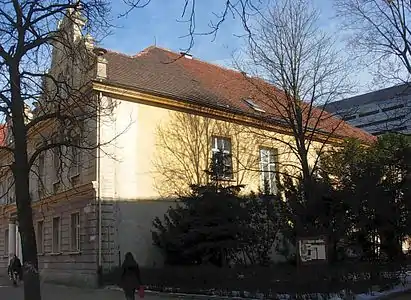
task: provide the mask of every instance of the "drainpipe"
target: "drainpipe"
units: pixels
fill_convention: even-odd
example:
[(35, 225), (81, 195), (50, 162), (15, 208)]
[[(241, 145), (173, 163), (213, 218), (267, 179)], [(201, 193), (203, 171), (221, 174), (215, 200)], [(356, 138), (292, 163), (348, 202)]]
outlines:
[[(98, 244), (97, 269), (97, 273), (99, 277), (99, 284), (102, 284), (102, 262), (102, 224), (101, 201), (101, 178), (100, 163), (101, 151), (100, 147), (101, 141), (101, 116), (100, 118), (101, 110), (101, 102), (103, 98), (102, 92), (99, 92), (97, 102), (97, 145), (100, 145), (97, 148), (96, 174), (97, 180), (97, 189), (96, 193), (97, 199), (98, 213)], [(96, 56), (96, 80), (100, 81), (104, 81), (107, 77), (107, 60), (103, 57), (108, 51), (102, 48), (94, 48), (92, 44), (92, 39), (88, 36), (88, 48), (93, 51)]]
[[(100, 146), (97, 149), (96, 173), (97, 181), (97, 189), (98, 217), (98, 247), (97, 268), (99, 279), (99, 284), (102, 284), (102, 217), (101, 194), (101, 176), (100, 165), (101, 151)], [(88, 47), (93, 51), (96, 56), (96, 80), (102, 81), (107, 78), (107, 61), (104, 57), (104, 54), (108, 52), (102, 48), (93, 48), (91, 44), (91, 39), (89, 38), (89, 43)], [(97, 102), (97, 145), (101, 145), (101, 102), (103, 97), (102, 92), (99, 92)]]
[[(97, 149), (97, 160), (96, 164), (97, 178), (97, 190), (98, 212), (98, 269), (102, 268), (102, 220), (101, 197), (101, 177), (100, 166), (101, 150), (99, 146)], [(97, 123), (97, 145), (100, 145), (101, 141), (101, 130), (100, 109), (100, 105), (102, 98), (102, 94), (103, 93), (99, 92), (98, 110)]]

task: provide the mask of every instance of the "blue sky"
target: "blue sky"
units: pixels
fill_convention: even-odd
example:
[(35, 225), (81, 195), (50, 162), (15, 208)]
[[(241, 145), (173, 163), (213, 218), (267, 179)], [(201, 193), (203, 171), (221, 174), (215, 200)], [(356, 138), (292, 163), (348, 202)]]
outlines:
[[(184, 1), (180, 0), (169, 1), (163, 0), (151, 0), (151, 2), (147, 7), (135, 10), (126, 18), (115, 19), (115, 23), (119, 28), (113, 29), (113, 34), (107, 37), (103, 42), (103, 46), (113, 50), (130, 54), (134, 54), (147, 47), (156, 43), (159, 46), (177, 51), (188, 47), (190, 41), (186, 38), (182, 38), (188, 31), (188, 23), (182, 23), (177, 21), (177, 19), (181, 20), (181, 16)], [(210, 36), (197, 36), (195, 40), (195, 44), (191, 52), (195, 56), (203, 60), (210, 61), (216, 61), (231, 60), (232, 52), (242, 47), (243, 43), (242, 38), (237, 36), (245, 34), (240, 21), (229, 16), (218, 32), (215, 40)], [(214, 12), (220, 12), (224, 6), (225, 1), (221, 0), (205, 0), (201, 1), (196, 1), (196, 25), (199, 31), (205, 31), (209, 30), (208, 24), (211, 20), (215, 20)], [(325, 26), (334, 24), (327, 18), (333, 14), (332, 7), (329, 0), (316, 0), (320, 4), (323, 15), (323, 22)], [(125, 11), (126, 7), (123, 5), (117, 4), (113, 6), (113, 17)]]
[[(113, 33), (104, 39), (102, 45), (108, 49), (132, 55), (153, 44), (176, 51), (187, 48), (189, 44), (188, 38), (181, 38), (188, 33), (188, 23), (179, 22), (183, 8), (183, 0), (152, 0), (147, 7), (135, 10), (126, 17), (115, 19), (115, 24), (118, 28), (113, 29)], [(228, 17), (218, 32), (215, 40), (210, 36), (196, 36), (194, 47), (189, 51), (197, 58), (213, 63), (230, 66), (232, 59), (233, 52), (239, 50), (244, 44), (243, 38), (237, 37), (244, 33), (240, 20)], [(209, 22), (215, 19), (214, 12), (221, 12), (225, 1), (221, 0), (202, 0), (196, 2), (196, 24), (198, 31), (207, 31)], [(316, 0), (315, 4), (321, 9), (321, 25), (329, 31), (336, 32), (336, 21), (332, 19), (334, 12), (331, 0)], [(125, 11), (126, 7), (118, 3), (123, 1), (116, 0), (117, 4), (113, 6), (113, 18)], [(371, 77), (365, 72), (359, 76), (361, 83), (365, 85), (369, 83)], [(363, 92), (369, 88), (362, 88)]]
[[(104, 46), (110, 49), (129, 54), (134, 54), (147, 47), (156, 43), (158, 46), (177, 51), (187, 48), (189, 44), (189, 38), (181, 38), (188, 33), (188, 23), (182, 23), (177, 21), (177, 19), (181, 20), (181, 14), (183, 10), (183, 1), (178, 1), (152, 0), (150, 4), (144, 8), (135, 10), (126, 18), (117, 19), (115, 23), (121, 28), (114, 29), (113, 35), (106, 38), (103, 43)], [(241, 38), (234, 36), (243, 34), (241, 23), (236, 19), (229, 17), (217, 35), (216, 39), (213, 41), (211, 36), (197, 36), (195, 40), (195, 44), (191, 51), (193, 55), (203, 60), (210, 61), (219, 61), (231, 58), (232, 51), (241, 47), (242, 42)], [(213, 12), (219, 12), (223, 7), (225, 1), (219, 0), (204, 0), (196, 2), (196, 25), (199, 31), (209, 31), (208, 22), (214, 19)], [(125, 7), (122, 5), (113, 6), (113, 14), (116, 15), (124, 11)]]

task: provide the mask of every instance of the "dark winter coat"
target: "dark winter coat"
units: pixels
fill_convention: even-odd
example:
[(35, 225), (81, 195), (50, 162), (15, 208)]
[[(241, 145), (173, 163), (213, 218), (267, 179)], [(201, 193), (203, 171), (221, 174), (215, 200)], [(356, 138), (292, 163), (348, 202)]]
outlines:
[(11, 261), (10, 262), (9, 268), (9, 272), (13, 271), (17, 271), (19, 274), (21, 271), (22, 267), (20, 259), (17, 257), (13, 257)]
[(135, 290), (139, 288), (142, 283), (141, 280), (139, 267), (137, 263), (134, 259), (131, 253), (127, 253), (121, 269), (122, 273), (121, 274), (121, 282), (120, 280), (121, 285), (120, 285), (123, 290), (127, 292), (130, 291), (130, 292)]

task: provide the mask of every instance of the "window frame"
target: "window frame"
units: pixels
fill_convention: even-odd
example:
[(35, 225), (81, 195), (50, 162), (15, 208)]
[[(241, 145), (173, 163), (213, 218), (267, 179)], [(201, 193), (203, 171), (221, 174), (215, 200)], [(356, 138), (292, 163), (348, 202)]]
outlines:
[[(227, 173), (220, 176), (218, 174), (214, 175), (216, 180), (223, 180), (227, 181), (235, 179), (234, 178), (234, 169), (232, 155), (233, 150), (232, 144), (232, 140), (230, 137), (218, 135), (212, 135), (211, 138), (211, 157), (213, 164), (214, 162), (214, 156), (219, 153), (223, 154), (223, 158), (224, 160), (224, 155), (227, 155), (229, 159), (230, 163), (229, 167), (230, 169), (230, 174)], [(229, 150), (224, 149), (221, 151), (222, 150), (218, 148), (218, 140), (222, 140), (224, 146), (224, 141), (228, 141), (229, 146)]]
[(7, 228), (5, 228), (3, 233), (4, 237), (4, 244), (3, 255), (8, 257), (9, 255), (9, 229)]
[(15, 191), (13, 190), (14, 184), (14, 180), (13, 175), (11, 175), (7, 177), (7, 204), (12, 204), (16, 202), (15, 199)]
[[(71, 147), (71, 160), (69, 172), (70, 178), (71, 179), (80, 175), (81, 171), (81, 149), (79, 148), (81, 145), (81, 134), (76, 134), (72, 139), (73, 143), (71, 144), (78, 146), (78, 147), (72, 146)], [(75, 154), (76, 152), (76, 159), (74, 159)]]
[[(261, 146), (258, 151), (259, 157), (260, 179), (260, 187), (262, 192), (265, 193), (266, 174), (268, 174), (269, 192), (270, 195), (276, 195), (278, 192), (278, 184), (276, 175), (278, 171), (278, 149), (270, 147), (265, 147)], [(268, 162), (264, 162), (262, 158), (263, 151), (268, 151)], [(263, 165), (267, 164), (268, 172), (264, 171)], [(273, 157), (273, 161), (271, 161), (271, 157)], [(273, 167), (273, 170), (270, 168)]]
[[(61, 171), (62, 163), (60, 155), (60, 146), (56, 146), (51, 149), (52, 158), (53, 174), (53, 189), (54, 191), (54, 186), (56, 183), (60, 183), (59, 173), (60, 169)], [(58, 143), (58, 139), (59, 138), (55, 137), (52, 139), (52, 143)]]
[[(38, 169), (38, 173), (37, 190), (38, 196), (40, 200), (45, 197), (45, 192), (46, 178), (45, 174), (46, 168), (46, 160), (45, 153), (43, 152), (41, 152), (38, 157), (38, 162), (39, 164)], [(40, 164), (41, 160), (44, 163)]]
[[(81, 236), (80, 232), (81, 228), (81, 215), (80, 211), (75, 211), (70, 214), (70, 231), (69, 235), (70, 239), (70, 243), (69, 248), (71, 253), (79, 253), (81, 250)], [(76, 231), (76, 238), (75, 236), (76, 242), (76, 246), (78, 247), (73, 248), (73, 216), (76, 215), (77, 215), (77, 222), (78, 220)]]
[[(62, 226), (61, 221), (61, 216), (53, 216), (52, 219), (52, 241), (51, 250), (51, 254), (61, 254), (61, 239), (62, 241), (61, 230)], [(57, 219), (59, 220), (58, 229), (58, 249), (54, 249), (55, 243), (55, 227), (54, 220)], [(56, 251), (57, 250), (59, 251)]]
[[(36, 239), (37, 251), (38, 255), (43, 255), (45, 252), (45, 223), (44, 219), (40, 219), (36, 221)], [(41, 249), (39, 249), (39, 224), (42, 224), (42, 228), (41, 245)]]
[(5, 183), (4, 177), (3, 177), (1, 178), (0, 179), (0, 204), (7, 204), (7, 197), (8, 197), (6, 193), (4, 192), (6, 192)]

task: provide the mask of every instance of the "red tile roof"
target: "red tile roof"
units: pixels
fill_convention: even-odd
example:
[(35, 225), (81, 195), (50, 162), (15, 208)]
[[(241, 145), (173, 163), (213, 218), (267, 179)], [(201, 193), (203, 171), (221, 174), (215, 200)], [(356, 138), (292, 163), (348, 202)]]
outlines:
[[(179, 60), (180, 54), (161, 48), (152, 46), (133, 56), (128, 56), (120, 53), (109, 51), (105, 54), (108, 64), (107, 70), (109, 83), (125, 86), (144, 92), (216, 108), (265, 119), (268, 122), (284, 123), (288, 119), (283, 117), (284, 113), (283, 105), (286, 100), (283, 92), (271, 85), (259, 79), (246, 78), (242, 73), (198, 60), (183, 57)], [(375, 141), (375, 137), (336, 118), (324, 111), (314, 108), (311, 112), (306, 114), (306, 122), (313, 128), (327, 132), (333, 132), (336, 136), (357, 138), (367, 142)], [(267, 112), (260, 113), (251, 108), (244, 100), (251, 99)], [(278, 101), (282, 105), (272, 105), (274, 101)], [(316, 123), (320, 117), (320, 122)]]

